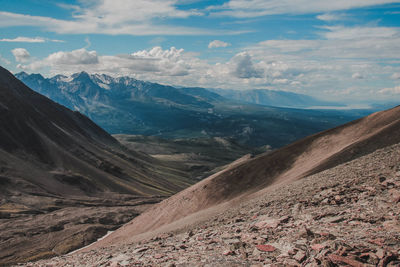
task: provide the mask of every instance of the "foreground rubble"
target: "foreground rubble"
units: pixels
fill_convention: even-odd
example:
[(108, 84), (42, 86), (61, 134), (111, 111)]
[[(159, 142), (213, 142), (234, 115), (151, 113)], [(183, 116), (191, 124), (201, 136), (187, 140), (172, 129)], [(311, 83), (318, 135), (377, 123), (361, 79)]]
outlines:
[(400, 266), (400, 145), (394, 145), (320, 173), (281, 187), (240, 205), (191, 228), (171, 233), (166, 233), (142, 242), (62, 256), (24, 265), (29, 266), (327, 266)]

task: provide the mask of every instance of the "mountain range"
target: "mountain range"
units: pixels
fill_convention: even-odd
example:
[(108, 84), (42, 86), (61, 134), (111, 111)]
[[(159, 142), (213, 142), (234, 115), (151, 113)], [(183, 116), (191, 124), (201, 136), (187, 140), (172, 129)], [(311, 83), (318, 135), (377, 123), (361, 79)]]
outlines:
[[(103, 74), (89, 74), (85, 72), (81, 72), (68, 77), (60, 75), (49, 78), (45, 78), (39, 74), (20, 73), (15, 75), (32, 89), (69, 108), (78, 111), (87, 116), (108, 132), (112, 134), (154, 135), (166, 138), (228, 137), (234, 139), (241, 144), (254, 147), (268, 145), (275, 149), (310, 134), (336, 126), (367, 114), (372, 111), (339, 111), (305, 110), (263, 106), (236, 100), (232, 100), (203, 88), (180, 88), (141, 81), (127, 77), (114, 78)], [(316, 100), (298, 94), (281, 93), (282, 97), (273, 104), (281, 101), (284, 106), (296, 102), (303, 103), (309, 101), (314, 105)]]

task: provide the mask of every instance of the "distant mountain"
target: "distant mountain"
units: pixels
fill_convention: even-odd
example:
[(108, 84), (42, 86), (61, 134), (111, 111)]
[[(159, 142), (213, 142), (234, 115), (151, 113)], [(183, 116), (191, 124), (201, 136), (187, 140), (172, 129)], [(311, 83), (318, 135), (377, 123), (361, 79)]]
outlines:
[(301, 108), (306, 108), (322, 106), (341, 106), (341, 104), (332, 102), (323, 101), (307, 95), (290, 92), (271, 90), (263, 89), (243, 90), (221, 89), (209, 89), (209, 90), (229, 99), (241, 101), (256, 104), (270, 106), (282, 107)]
[(82, 72), (68, 77), (59, 75), (49, 78), (45, 78), (39, 74), (32, 74), (20, 73), (15, 76), (34, 90), (71, 109), (81, 112), (112, 134), (156, 135), (165, 138), (230, 137), (242, 144), (253, 146), (269, 145), (274, 148), (282, 146), (310, 134), (332, 127), (359, 117), (361, 115), (350, 112), (319, 111), (266, 107), (228, 99), (203, 88), (179, 88), (141, 81), (127, 77), (114, 78), (103, 74), (90, 74)]

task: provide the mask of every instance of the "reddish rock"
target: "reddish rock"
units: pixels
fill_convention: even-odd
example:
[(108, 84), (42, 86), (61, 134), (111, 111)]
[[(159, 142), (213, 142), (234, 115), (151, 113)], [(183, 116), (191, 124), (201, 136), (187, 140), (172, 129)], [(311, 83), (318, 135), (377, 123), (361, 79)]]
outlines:
[(272, 252), (276, 250), (277, 249), (273, 246), (271, 245), (267, 245), (267, 244), (265, 245), (258, 245), (256, 246), (258, 250), (266, 252)]
[(254, 228), (255, 227), (259, 229), (266, 228), (275, 228), (279, 226), (280, 222), (280, 220), (276, 219), (267, 218), (260, 220), (254, 224)]
[(230, 255), (235, 255), (235, 252), (231, 250), (227, 250), (223, 252), (223, 255), (227, 256)]
[(300, 263), (304, 261), (306, 259), (306, 255), (304, 251), (299, 250), (296, 254), (296, 255), (293, 256), (294, 259)]
[(156, 259), (160, 259), (164, 257), (164, 255), (162, 254), (158, 254), (154, 255), (154, 258)]
[(385, 255), (385, 251), (383, 249), (379, 248), (378, 248), (375, 254), (376, 254), (376, 256), (380, 259), (382, 259)]
[(143, 248), (139, 248), (133, 251), (133, 253), (140, 253), (145, 251), (149, 249), (148, 247), (141, 247)]
[(321, 249), (325, 248), (325, 245), (319, 244), (315, 244), (311, 246), (312, 249), (317, 251), (318, 253)]
[(346, 252), (347, 248), (342, 246), (340, 246), (335, 253), (338, 255), (342, 256), (346, 254)]
[(375, 244), (382, 247), (384, 246), (384, 240), (381, 238), (377, 238), (379, 239), (372, 239), (367, 241), (370, 243)]
[(331, 254), (328, 256), (331, 261), (337, 264), (344, 263), (350, 266), (355, 267), (364, 267), (364, 264), (360, 262), (355, 260), (348, 257), (345, 257), (334, 254)]

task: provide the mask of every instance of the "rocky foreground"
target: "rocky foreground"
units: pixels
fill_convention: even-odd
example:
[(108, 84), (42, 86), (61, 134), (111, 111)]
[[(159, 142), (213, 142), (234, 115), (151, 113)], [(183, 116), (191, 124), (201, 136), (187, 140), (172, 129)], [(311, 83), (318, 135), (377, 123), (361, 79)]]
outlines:
[(400, 143), (383, 149), (328, 170), (267, 192), (262, 195), (203, 222), (175, 232), (165, 233), (141, 242), (83, 252), (25, 264), (25, 266), (357, 266), (400, 266)]

